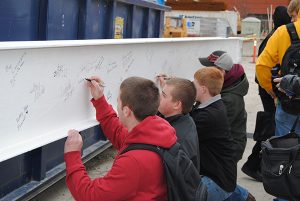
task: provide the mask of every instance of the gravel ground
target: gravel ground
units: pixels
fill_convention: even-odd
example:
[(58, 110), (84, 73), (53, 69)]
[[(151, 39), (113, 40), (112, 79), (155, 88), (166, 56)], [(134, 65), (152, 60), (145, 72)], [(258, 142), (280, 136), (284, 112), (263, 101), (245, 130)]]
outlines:
[[(116, 150), (111, 147), (106, 150), (95, 157), (86, 163), (86, 168), (90, 177), (93, 178), (103, 176), (111, 169), (112, 163), (116, 154)], [(58, 182), (31, 200), (34, 201), (69, 201), (74, 200), (71, 195), (67, 188), (65, 183), (65, 179), (63, 179)]]

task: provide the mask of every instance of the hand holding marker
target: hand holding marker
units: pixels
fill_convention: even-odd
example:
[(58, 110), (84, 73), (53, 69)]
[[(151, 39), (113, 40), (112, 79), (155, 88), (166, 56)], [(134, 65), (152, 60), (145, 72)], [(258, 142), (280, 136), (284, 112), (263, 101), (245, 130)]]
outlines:
[(165, 84), (166, 80), (170, 80), (172, 78), (170, 77), (169, 77), (165, 74), (160, 74), (156, 76), (156, 80), (158, 83), (161, 89), (162, 88), (163, 88)]
[(104, 82), (100, 79), (102, 78), (95, 76), (93, 76), (89, 78), (85, 78), (85, 79), (88, 83), (88, 86), (90, 89), (91, 94), (94, 99), (97, 100), (103, 96), (104, 94), (103, 95), (104, 89)]
[[(101, 83), (100, 81), (99, 86), (104, 87), (105, 87), (104, 83), (102, 81)], [(92, 79), (86, 78), (84, 79), (87, 81), (92, 82)]]
[(159, 79), (161, 78), (165, 80), (169, 80), (172, 78), (170, 77), (169, 77), (165, 74), (160, 74), (156, 76), (158, 80)]

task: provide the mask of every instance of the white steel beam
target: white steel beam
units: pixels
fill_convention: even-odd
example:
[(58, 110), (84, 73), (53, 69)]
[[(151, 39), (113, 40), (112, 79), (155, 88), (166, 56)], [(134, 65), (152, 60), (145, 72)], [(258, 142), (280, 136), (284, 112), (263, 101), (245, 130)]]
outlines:
[(237, 64), (241, 59), (242, 41), (238, 38), (188, 38), (184, 39), (141, 39), (107, 40), (61, 41), (17, 42), (0, 42), (0, 59), (1, 63), (0, 74), (0, 162), (65, 137), (69, 129), (84, 130), (97, 124), (94, 110), (90, 102), (90, 96), (84, 78), (96, 75), (100, 76), (105, 82), (105, 94), (108, 100), (112, 105), (116, 104), (119, 84), (126, 78), (130, 76), (142, 76), (152, 79), (159, 73), (166, 73), (173, 76), (178, 76), (192, 79), (195, 71), (201, 66), (198, 60), (199, 57), (208, 56), (213, 50), (226, 50)]

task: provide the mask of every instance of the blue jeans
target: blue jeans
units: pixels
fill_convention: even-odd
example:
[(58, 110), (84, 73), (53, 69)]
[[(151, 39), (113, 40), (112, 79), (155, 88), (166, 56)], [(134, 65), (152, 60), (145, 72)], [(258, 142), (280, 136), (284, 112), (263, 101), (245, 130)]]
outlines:
[[(279, 103), (278, 102), (276, 109), (275, 119), (276, 127), (275, 132), (275, 136), (282, 136), (288, 134), (289, 132), (292, 128), (297, 116), (289, 114), (282, 110), (281, 104)], [(295, 131), (296, 131), (296, 133), (300, 134), (300, 120), (298, 120)], [(277, 198), (273, 200), (276, 201), (286, 201), (286, 200), (278, 198)]]
[[(297, 117), (297, 116), (289, 114), (282, 110), (281, 104), (279, 103), (276, 108), (275, 120), (276, 126), (275, 132), (275, 136), (282, 136), (288, 134), (292, 127)], [(300, 134), (300, 120), (299, 120), (296, 127), (296, 133)]]
[(208, 177), (204, 176), (203, 178), (202, 176), (202, 182), (207, 186), (208, 194), (207, 201), (225, 201), (223, 200), (230, 201), (244, 201), (247, 199), (248, 195), (248, 191), (242, 187), (238, 185), (236, 187), (234, 191), (235, 192), (227, 192), (225, 191), (220, 187), (211, 179)]

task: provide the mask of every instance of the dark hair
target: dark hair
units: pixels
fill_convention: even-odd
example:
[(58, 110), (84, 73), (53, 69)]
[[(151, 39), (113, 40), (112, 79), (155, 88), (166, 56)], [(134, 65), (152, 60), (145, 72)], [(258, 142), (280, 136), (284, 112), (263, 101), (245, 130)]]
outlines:
[(273, 13), (274, 29), (277, 29), (279, 26), (284, 25), (290, 23), (291, 23), (291, 18), (288, 13), (287, 8), (288, 7), (282, 6), (277, 6), (275, 9), (274, 13)]
[(150, 116), (156, 115), (158, 111), (159, 101), (159, 90), (153, 81), (140, 77), (129, 77), (122, 82), (120, 86), (120, 99), (122, 103), (122, 107), (127, 106), (132, 110), (137, 120), (141, 121), (147, 117)]
[(181, 78), (171, 78), (170, 80), (166, 81), (166, 85), (172, 86), (174, 87), (172, 91), (171, 92), (172, 100), (175, 101), (181, 101), (182, 105), (182, 113), (185, 114), (189, 113), (191, 110), (196, 98), (196, 89), (193, 83), (189, 80)]

